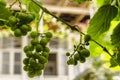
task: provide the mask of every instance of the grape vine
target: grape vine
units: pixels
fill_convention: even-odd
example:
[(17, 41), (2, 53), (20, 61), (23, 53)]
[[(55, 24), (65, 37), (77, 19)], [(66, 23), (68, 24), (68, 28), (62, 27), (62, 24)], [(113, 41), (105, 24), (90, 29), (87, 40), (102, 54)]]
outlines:
[[(98, 12), (93, 17), (91, 20), (90, 25), (88, 29), (88, 34), (84, 34), (84, 33), (80, 31), (77, 25), (71, 25), (62, 19), (56, 16), (48, 10), (41, 5), (40, 2), (39, 2), (35, 0), (30, 0), (29, 3), (33, 5), (28, 5), (28, 4), (27, 0), (24, 0), (24, 2), (28, 7), (26, 11), (23, 10), (21, 1), (20, 0), (16, 0), (7, 8), (6, 9), (6, 4), (4, 1), (0, 1), (0, 8), (2, 9), (0, 12), (1, 13), (1, 11), (6, 13), (4, 17), (2, 13), (1, 15), (0, 13), (0, 26), (4, 26), (12, 30), (15, 36), (18, 37), (29, 35), (31, 40), (29, 45), (24, 46), (24, 48), (23, 50), (26, 56), (23, 61), (24, 67), (23, 66), (24, 71), (26, 71), (29, 77), (32, 78), (36, 76), (40, 76), (42, 74), (42, 70), (44, 70), (48, 61), (48, 59), (50, 51), (49, 47), (47, 45), (50, 41), (52, 37), (53, 36), (51, 32), (40, 33), (38, 24), (42, 17), (44, 12), (51, 15), (59, 21), (63, 22), (65, 24), (73, 30), (79, 32), (80, 34), (80, 38), (79, 43), (74, 45), (74, 48), (73, 53), (69, 52), (66, 53), (66, 56), (68, 56), (68, 59), (67, 64), (70, 65), (77, 65), (78, 62), (83, 63), (87, 60), (85, 59), (89, 57), (91, 53), (90, 53), (89, 49), (86, 48), (86, 46), (89, 46), (91, 41), (95, 43), (99, 46), (110, 56), (111, 56), (110, 63), (111, 63), (111, 67), (118, 66), (116, 65), (120, 66), (120, 58), (119, 60), (120, 54), (120, 49), (117, 43), (116, 45), (116, 42), (120, 40), (116, 39), (113, 38), (119, 37), (115, 35), (119, 33), (120, 32), (116, 29), (119, 29), (120, 24), (118, 24), (116, 28), (114, 30), (112, 36), (111, 34), (112, 39), (112, 43), (115, 45), (115, 49), (114, 54), (110, 54), (109, 50), (98, 42), (95, 39), (93, 35), (96, 35), (96, 33), (99, 33), (99, 35), (108, 30), (110, 26), (110, 22), (115, 18), (120, 10), (117, 9), (120, 7), (119, 2), (118, 0), (113, 4), (113, 2), (111, 6), (111, 4), (103, 5), (103, 6), (99, 8)], [(16, 12), (12, 10), (12, 6), (18, 2), (19, 4), (20, 12)], [(30, 23), (33, 22), (36, 24), (36, 30), (32, 31), (32, 25), (31, 27)], [(92, 1), (90, 0), (73, 0), (79, 2), (88, 1)], [(96, 18), (100, 18), (101, 21), (99, 24), (95, 22), (99, 19), (96, 20)], [(39, 10), (40, 9), (42, 10), (42, 14), (40, 15), (38, 14)], [(93, 30), (92, 30), (97, 24), (98, 28)], [(104, 30), (100, 29), (100, 30), (98, 29), (102, 27), (100, 26), (104, 26)], [(102, 18), (101, 19), (99, 15), (103, 15)], [(93, 32), (97, 30), (98, 32), (95, 33)], [(104, 11), (106, 11), (104, 15), (103, 14)], [(111, 18), (108, 20), (109, 16)], [(34, 7), (35, 9), (35, 10), (33, 9)], [(114, 5), (115, 3), (115, 6), (112, 5)], [(111, 15), (112, 12), (112, 17)], [(101, 14), (100, 12), (101, 10)], [(8, 12), (8, 16), (7, 14)]]

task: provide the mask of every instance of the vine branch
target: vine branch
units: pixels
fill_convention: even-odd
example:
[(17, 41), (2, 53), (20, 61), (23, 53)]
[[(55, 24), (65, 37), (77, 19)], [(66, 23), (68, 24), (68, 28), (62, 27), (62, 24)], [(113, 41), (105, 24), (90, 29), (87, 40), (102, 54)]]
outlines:
[[(43, 11), (49, 14), (58, 20), (62, 22), (72, 29), (73, 30), (75, 30), (79, 32), (84, 35), (87, 35), (79, 30), (77, 25), (71, 25), (62, 19), (56, 16), (45, 8), (41, 5), (40, 5), (38, 1), (34, 0), (32, 0), (35, 4), (39, 6)], [(117, 62), (107, 49), (107, 48), (102, 45), (93, 39), (90, 40), (94, 42), (103, 49), (103, 51), (105, 51), (109, 56), (113, 57), (112, 58), (115, 62), (115, 63), (119, 64)], [(73, 53), (75, 53), (74, 51)]]

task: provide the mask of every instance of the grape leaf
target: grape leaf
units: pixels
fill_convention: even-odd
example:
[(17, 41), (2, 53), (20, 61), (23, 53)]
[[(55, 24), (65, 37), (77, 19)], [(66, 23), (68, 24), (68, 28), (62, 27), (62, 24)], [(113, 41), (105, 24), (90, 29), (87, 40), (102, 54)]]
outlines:
[(10, 15), (11, 17), (11, 11), (10, 13), (9, 9), (6, 8), (6, 2), (3, 0), (1, 1), (0, 2), (0, 19), (5, 20), (7, 20)]
[(99, 36), (105, 32), (110, 28), (110, 24), (113, 18), (115, 18), (118, 12), (118, 10), (115, 6), (111, 6), (109, 3), (108, 5), (104, 5), (98, 9), (98, 10), (90, 21), (90, 24), (87, 31), (89, 35), (90, 34), (94, 39), (98, 38), (98, 36)]
[(7, 6), (6, 5), (6, 1), (5, 0), (1, 0), (0, 3), (0, 8)]
[(101, 7), (102, 5), (111, 4), (111, 2), (114, 0), (96, 0), (98, 7)]
[(112, 45), (114, 45), (116, 47), (120, 47), (120, 22), (114, 29), (112, 34), (111, 37), (111, 41)]

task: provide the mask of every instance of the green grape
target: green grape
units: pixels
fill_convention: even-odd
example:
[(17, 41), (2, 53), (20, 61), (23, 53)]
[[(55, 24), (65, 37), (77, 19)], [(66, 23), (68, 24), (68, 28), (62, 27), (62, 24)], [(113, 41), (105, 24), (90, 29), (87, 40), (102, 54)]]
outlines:
[(40, 44), (44, 46), (46, 46), (48, 42), (47, 39), (48, 38), (43, 38), (40, 40)]
[(13, 26), (12, 25), (11, 30), (14, 31), (19, 28), (17, 26)]
[(70, 58), (67, 62), (68, 65), (74, 65), (75, 64), (75, 60), (72, 58)]
[(34, 54), (34, 59), (38, 59), (40, 55), (40, 53), (36, 52)]
[(87, 35), (84, 36), (84, 41), (86, 42), (90, 41), (91, 37), (91, 36), (87, 34)]
[(13, 26), (15, 26), (19, 20), (14, 16), (10, 16), (8, 20), (10, 25)]
[(37, 31), (32, 31), (30, 34), (31, 39), (32, 38), (34, 38), (38, 37), (38, 35)]
[(85, 57), (80, 56), (79, 62), (80, 61), (82, 63), (84, 63), (86, 61)]
[(20, 27), (23, 33), (24, 32), (28, 32), (29, 31), (29, 27), (31, 26), (27, 25), (23, 24), (25, 25), (23, 25)]
[(43, 47), (39, 44), (37, 44), (36, 47), (36, 51), (39, 52), (43, 50)]
[(75, 60), (79, 60), (80, 58), (79, 52), (78, 54), (77, 52), (74, 56), (74, 57)]
[(39, 61), (42, 65), (43, 64), (47, 63), (47, 58), (46, 58), (43, 56), (39, 56)]
[(31, 42), (32, 45), (37, 45), (39, 43), (38, 39), (32, 39)]
[(35, 19), (35, 15), (31, 13), (27, 13), (26, 19), (27, 21), (25, 22), (29, 23)]
[(30, 57), (34, 56), (33, 55), (32, 51), (27, 51), (26, 54), (26, 56), (30, 58)]
[(24, 64), (27, 65), (29, 64), (29, 58), (24, 58), (23, 61)]
[(33, 51), (34, 49), (34, 47), (32, 46), (27, 46), (29, 45), (25, 46), (23, 50), (24, 50), (25, 54), (27, 51)]
[(40, 76), (42, 74), (42, 70), (38, 70), (40, 71), (36, 71), (35, 75), (38, 76)]
[(74, 59), (74, 64), (72, 65), (77, 65), (77, 63), (78, 65), (77, 60)]
[(28, 66), (26, 65), (23, 67), (24, 71), (28, 71)]
[(78, 46), (77, 51), (80, 52), (83, 48), (83, 46)]
[(53, 36), (51, 32), (46, 32), (45, 35), (47, 38), (52, 38), (52, 36)]
[(30, 71), (29, 70), (27, 74), (29, 78), (33, 78), (35, 74), (34, 72)]
[(70, 52), (68, 52), (67, 51), (66, 56), (70, 56)]
[(16, 29), (14, 32), (14, 34), (17, 38), (18, 37), (22, 36), (22, 33), (20, 29)]
[(37, 70), (41, 70), (45, 68), (44, 64), (38, 63), (37, 62), (35, 69)]
[(48, 47), (44, 47), (43, 51), (46, 52), (48, 52), (49, 54), (50, 50)]
[(48, 58), (49, 54), (48, 52), (42, 52), (42, 56), (45, 56), (43, 57)]
[(32, 58), (30, 58), (29, 61), (30, 65), (34, 66), (35, 64), (36, 66), (36, 60)]
[(20, 19), (21, 22), (25, 23), (27, 14), (23, 12), (17, 12), (15, 15), (16, 17)]
[(90, 51), (87, 49), (82, 49), (80, 52), (83, 57), (89, 57), (90, 55)]

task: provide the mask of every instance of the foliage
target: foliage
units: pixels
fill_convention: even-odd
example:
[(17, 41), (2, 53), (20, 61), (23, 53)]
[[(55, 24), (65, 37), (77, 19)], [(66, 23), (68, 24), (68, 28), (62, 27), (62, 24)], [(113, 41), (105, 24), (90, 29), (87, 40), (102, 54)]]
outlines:
[[(23, 0), (23, 1), (26, 6), (26, 11), (23, 11), (21, 0), (15, 0), (7, 9), (5, 0), (1, 0), (0, 3), (0, 26), (4, 26), (8, 28), (12, 31), (13, 31), (15, 36), (17, 37), (26, 36), (30, 31), (30, 36), (31, 40), (30, 45), (26, 45), (23, 50), (26, 55), (26, 57), (23, 61), (24, 65), (23, 69), (28, 73), (28, 75), (30, 78), (41, 75), (42, 74), (42, 70), (44, 70), (46, 64), (48, 59), (49, 53), (49, 47), (47, 47), (47, 43), (51, 40), (49, 39), (52, 38), (52, 34), (51, 32), (41, 33), (39, 32), (39, 28), (38, 26), (41, 19), (43, 15), (43, 12), (49, 14), (58, 20), (62, 22), (71, 28), (72, 30), (77, 31), (80, 33), (80, 38), (79, 43), (74, 45), (74, 48), (73, 53), (67, 52), (66, 55), (67, 57), (68, 55), (69, 59), (67, 62), (68, 64), (73, 65), (77, 65), (77, 63), (78, 61), (82, 63), (86, 61), (86, 58), (97, 53), (96, 57), (97, 56), (102, 52), (100, 51), (104, 51), (111, 57), (110, 61), (111, 65), (110, 67), (120, 66), (120, 51), (119, 47), (120, 43), (120, 34), (119, 36), (120, 28), (120, 22), (115, 28), (111, 28), (111, 22), (115, 20), (119, 22), (120, 20), (120, 1), (118, 0), (96, 0), (96, 1), (98, 5), (98, 9), (97, 11), (92, 18), (91, 18), (89, 27), (87, 31), (87, 34), (85, 34), (79, 30), (78, 26), (71, 25), (65, 21), (60, 18), (56, 16), (48, 10), (42, 6), (41, 2), (40, 2), (36, 0)], [(19, 3), (20, 11), (21, 12), (16, 12), (11, 9), (12, 7), (17, 1)], [(112, 45), (116, 51), (112, 51), (115, 53), (111, 54), (109, 51), (105, 46), (110, 46), (108, 45)], [(106, 38), (106, 33), (108, 36), (109, 32), (108, 34), (109, 29), (113, 29), (111, 30), (113, 31), (110, 37), (107, 37), (107, 40), (103, 40)], [(36, 26), (34, 31), (33, 31), (31, 26), (30, 23), (33, 22), (34, 22)], [(79, 3), (81, 3), (85, 1), (92, 1), (90, 0), (73, 0)], [(90, 51), (85, 47), (89, 45), (90, 43)], [(42, 12), (40, 15), (39, 12), (42, 11)], [(81, 37), (84, 35), (84, 38)], [(103, 43), (104, 45), (104, 46), (102, 45)], [(111, 42), (110, 41), (111, 38)]]

